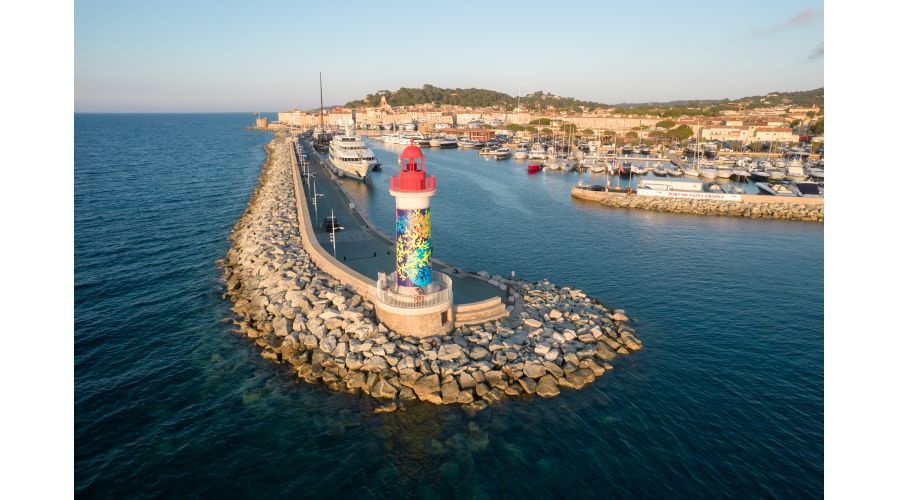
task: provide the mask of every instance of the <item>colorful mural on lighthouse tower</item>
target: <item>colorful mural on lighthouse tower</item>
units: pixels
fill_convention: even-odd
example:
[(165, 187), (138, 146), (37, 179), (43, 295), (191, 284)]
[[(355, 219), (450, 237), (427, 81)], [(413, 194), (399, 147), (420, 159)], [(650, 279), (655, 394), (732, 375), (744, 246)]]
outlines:
[(396, 199), (396, 284), (401, 287), (424, 288), (432, 283), (432, 253), (430, 197), (435, 194), (435, 178), (427, 175), (424, 168), (424, 156), (418, 147), (410, 144), (402, 153), (398, 160), (401, 167), (401, 173), (390, 178), (390, 192)]
[(431, 269), (432, 243), (431, 237), (431, 207), (422, 209), (396, 209), (396, 245), (397, 267), (397, 281), (399, 285), (406, 286), (425, 287), (432, 282)]

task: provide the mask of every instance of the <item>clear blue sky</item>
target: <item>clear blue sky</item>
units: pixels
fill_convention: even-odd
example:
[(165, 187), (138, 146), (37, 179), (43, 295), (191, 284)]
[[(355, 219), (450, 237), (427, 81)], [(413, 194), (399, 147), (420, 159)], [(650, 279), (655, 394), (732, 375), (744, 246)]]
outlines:
[(341, 104), (377, 90), (429, 84), (444, 87), (477, 87), (522, 94), (537, 90), (608, 103), (701, 98), (732, 98), (776, 91), (805, 90), (823, 86), (823, 3), (802, 1), (717, 2), (713, 1), (554, 2), (470, 2), (238, 1), (145, 1), (78, 0), (75, 4), (75, 110), (83, 111), (270, 111), (318, 106), (318, 73), (323, 71), (326, 105)]

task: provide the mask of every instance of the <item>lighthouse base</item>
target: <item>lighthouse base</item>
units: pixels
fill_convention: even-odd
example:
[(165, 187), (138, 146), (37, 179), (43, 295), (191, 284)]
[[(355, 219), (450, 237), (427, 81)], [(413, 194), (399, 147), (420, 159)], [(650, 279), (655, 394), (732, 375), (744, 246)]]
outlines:
[(397, 287), (394, 274), (378, 280), (375, 301), (375, 312), (379, 320), (392, 330), (404, 336), (425, 337), (447, 334), (455, 329), (455, 322), (453, 310), (452, 280), (443, 273), (433, 272), (433, 283), (417, 294), (411, 294), (407, 287)]

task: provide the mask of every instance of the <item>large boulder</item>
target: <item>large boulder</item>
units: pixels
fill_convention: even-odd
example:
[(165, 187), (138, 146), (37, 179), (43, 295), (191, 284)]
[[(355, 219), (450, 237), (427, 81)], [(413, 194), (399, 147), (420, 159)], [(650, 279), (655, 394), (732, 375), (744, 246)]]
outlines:
[(539, 380), (535, 391), (539, 396), (547, 398), (558, 396), (560, 392), (555, 379), (550, 375), (546, 375)]
[(493, 388), (498, 388), (501, 390), (505, 389), (509, 385), (506, 379), (500, 371), (492, 370), (485, 373), (485, 378), (488, 384)]
[(526, 376), (536, 380), (541, 378), (547, 373), (547, 369), (541, 364), (536, 362), (529, 362), (525, 364), (523, 372)]
[[(413, 387), (417, 397), (418, 397), (424, 401), (432, 401), (432, 396), (438, 394), (441, 388), (440, 379), (437, 374), (431, 374), (420, 378), (416, 381)], [(438, 403), (442, 403), (442, 399), (438, 395)]]
[(450, 361), (458, 358), (462, 356), (463, 354), (462, 348), (458, 345), (454, 344), (442, 344), (439, 349), (437, 355), (438, 359), (444, 361)]
[(455, 379), (451, 378), (441, 386), (441, 396), (443, 404), (449, 404), (456, 403), (459, 395), (460, 391)]
[(274, 318), (272, 324), (273, 328), (276, 335), (280, 337), (285, 337), (289, 335), (291, 331), (288, 326), (288, 318), (281, 316)]

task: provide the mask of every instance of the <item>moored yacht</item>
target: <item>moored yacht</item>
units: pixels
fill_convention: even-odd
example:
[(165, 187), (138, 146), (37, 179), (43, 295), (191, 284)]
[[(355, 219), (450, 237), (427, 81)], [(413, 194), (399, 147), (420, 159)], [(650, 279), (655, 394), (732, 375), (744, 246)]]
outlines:
[(518, 159), (527, 159), (528, 157), (528, 150), (524, 148), (517, 148), (513, 153), (513, 158)]
[(354, 134), (352, 127), (348, 126), (343, 134), (335, 135), (330, 141), (328, 163), (334, 173), (340, 177), (347, 177), (364, 181), (375, 166), (377, 161), (372, 151), (364, 145), (360, 137)]
[(547, 158), (546, 152), (542, 144), (536, 141), (528, 153), (528, 159), (538, 159), (542, 160)]
[(493, 153), (496, 159), (508, 159), (512, 157), (512, 153), (510, 149), (505, 147), (497, 148)]

